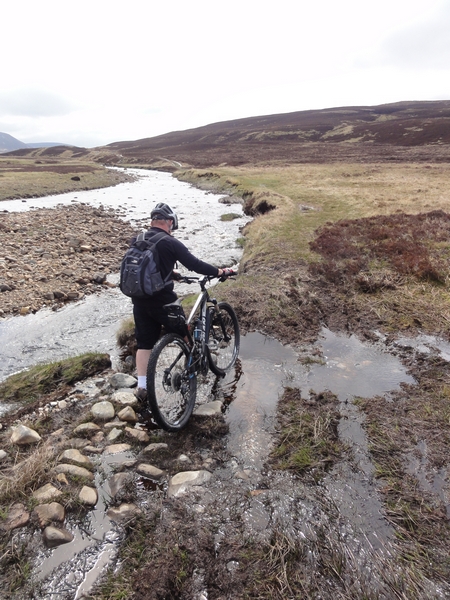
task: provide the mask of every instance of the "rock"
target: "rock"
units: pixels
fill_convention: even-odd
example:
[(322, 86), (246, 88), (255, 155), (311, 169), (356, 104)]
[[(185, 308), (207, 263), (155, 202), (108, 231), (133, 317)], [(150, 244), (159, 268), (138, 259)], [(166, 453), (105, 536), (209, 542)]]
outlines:
[(103, 431), (99, 431), (91, 438), (91, 442), (95, 444), (100, 444), (103, 442), (105, 435)]
[(85, 447), (85, 451), (91, 453), (96, 454), (100, 454), (104, 451), (102, 449), (89, 445)]
[(37, 518), (40, 527), (43, 528), (50, 524), (53, 521), (64, 521), (65, 515), (65, 511), (64, 507), (60, 504), (56, 502), (51, 502), (53, 503), (39, 505), (34, 509), (33, 513)]
[(56, 477), (56, 480), (62, 484), (67, 486), (68, 484), (69, 486), (69, 482), (65, 474), (63, 473), (58, 473)]
[(64, 451), (59, 458), (59, 462), (63, 462), (65, 461), (87, 467), (92, 467), (92, 463), (90, 459), (82, 454), (79, 450), (70, 448)]
[(122, 504), (116, 508), (109, 508), (106, 514), (113, 521), (122, 524), (129, 521), (137, 516), (141, 513), (140, 509), (134, 504)]
[(202, 485), (210, 480), (212, 476), (209, 471), (199, 470), (201, 471), (188, 471), (179, 473), (172, 477), (169, 482), (168, 493), (168, 497), (178, 497), (189, 491), (190, 488)]
[(97, 424), (90, 422), (86, 423), (81, 424), (74, 429), (74, 433), (80, 435), (87, 435), (98, 432), (101, 429)]
[(137, 384), (137, 379), (133, 376), (122, 373), (116, 373), (110, 377), (109, 380), (110, 385), (115, 389), (124, 388), (134, 388)]
[(79, 292), (75, 291), (70, 291), (69, 293), (68, 291), (67, 298), (70, 300), (77, 300), (81, 298), (81, 294)]
[(23, 445), (36, 443), (42, 440), (41, 436), (35, 431), (23, 425), (18, 425), (12, 429), (12, 434), (10, 439), (11, 443), (19, 445)]
[(54, 468), (54, 472), (58, 474), (59, 473), (64, 473), (72, 477), (79, 478), (77, 477), (85, 478), (90, 480), (94, 480), (94, 475), (90, 471), (85, 468), (70, 464), (59, 464)]
[(23, 306), (25, 307), (21, 307), (19, 312), (21, 316), (29, 314), (31, 311), (31, 307), (29, 306)]
[(37, 490), (32, 494), (35, 499), (40, 502), (47, 502), (56, 498), (57, 498), (63, 494), (59, 489), (55, 488), (52, 484), (48, 483)]
[(69, 444), (72, 449), (83, 449), (87, 447), (90, 443), (90, 441), (84, 438), (80, 438), (76, 437), (78, 438), (71, 438), (67, 440), (67, 444), (68, 446)]
[(44, 529), (43, 536), (45, 542), (48, 547), (54, 547), (73, 541), (74, 537), (68, 530), (64, 529), (59, 529), (52, 526), (49, 526)]
[(5, 459), (6, 459), (8, 455), (6, 451), (2, 450), (0, 450), (0, 462), (1, 462)]
[(106, 274), (102, 273), (96, 273), (92, 278), (93, 283), (102, 284), (106, 282)]
[(136, 470), (140, 474), (150, 478), (154, 480), (160, 480), (164, 474), (164, 472), (158, 468), (152, 465), (143, 463), (138, 466)]
[(178, 456), (177, 460), (180, 462), (191, 462), (190, 458), (186, 455), (184, 454), (182, 454)]
[(108, 484), (110, 489), (110, 495), (113, 499), (125, 485), (131, 481), (132, 477), (130, 473), (118, 473), (114, 475), (108, 480)]
[(127, 451), (131, 449), (131, 445), (124, 443), (123, 444), (119, 444), (111, 445), (107, 446), (102, 454), (107, 455), (114, 454)]
[(134, 439), (142, 443), (147, 443), (151, 440), (150, 439), (149, 435), (145, 431), (128, 427), (126, 427), (125, 430), (126, 434), (133, 438)]
[(114, 407), (112, 403), (108, 401), (103, 401), (94, 404), (91, 408), (91, 412), (94, 417), (101, 420), (108, 420), (113, 419), (115, 415)]
[(168, 449), (168, 444), (164, 443), (151, 443), (142, 450), (143, 453), (153, 453), (159, 450), (163, 450)]
[(135, 406), (139, 403), (133, 392), (129, 391), (117, 390), (112, 396), (112, 401), (125, 406)]
[(210, 416), (220, 415), (222, 412), (222, 407), (223, 405), (221, 401), (214, 401), (201, 405), (196, 409), (195, 409), (193, 414), (197, 416), (209, 417)]
[(104, 429), (106, 430), (110, 429), (117, 428), (125, 427), (126, 423), (125, 421), (121, 421), (118, 419), (114, 419), (114, 420), (104, 424)]
[(131, 406), (127, 406), (121, 410), (118, 414), (119, 419), (130, 423), (135, 423), (139, 420), (138, 419), (135, 412)]
[(30, 515), (25, 506), (21, 503), (17, 503), (12, 505), (9, 511), (5, 521), (3, 525), (3, 528), (8, 531), (26, 525), (30, 519)]
[(110, 442), (113, 442), (117, 440), (123, 433), (122, 429), (116, 428), (111, 429), (107, 436), (107, 440)]
[(98, 493), (96, 489), (88, 486), (83, 486), (79, 494), (79, 499), (83, 504), (91, 506), (95, 506), (98, 500)]

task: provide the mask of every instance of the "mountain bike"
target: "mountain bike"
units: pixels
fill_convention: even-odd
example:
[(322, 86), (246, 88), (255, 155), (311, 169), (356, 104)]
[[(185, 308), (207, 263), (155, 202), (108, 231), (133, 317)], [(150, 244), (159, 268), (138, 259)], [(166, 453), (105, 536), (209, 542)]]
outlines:
[(191, 284), (197, 281), (200, 286), (200, 292), (187, 320), (179, 300), (165, 306), (172, 328), (181, 333), (166, 333), (158, 341), (152, 350), (147, 370), (147, 403), (155, 422), (163, 429), (173, 432), (178, 431), (187, 425), (194, 408), (197, 392), (197, 377), (201, 375), (206, 376), (209, 370), (219, 378), (224, 377), (235, 363), (239, 353), (240, 341), (239, 323), (233, 309), (227, 302), (219, 302), (210, 296), (206, 285), (215, 277), (206, 276), (202, 277), (181, 277), (179, 281)]

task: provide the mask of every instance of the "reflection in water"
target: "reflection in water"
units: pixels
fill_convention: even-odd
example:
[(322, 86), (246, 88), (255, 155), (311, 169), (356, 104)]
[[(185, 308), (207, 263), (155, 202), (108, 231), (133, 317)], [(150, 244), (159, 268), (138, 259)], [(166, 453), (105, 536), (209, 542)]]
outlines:
[(382, 515), (382, 506), (377, 496), (374, 484), (374, 470), (368, 454), (366, 436), (362, 426), (362, 417), (352, 400), (354, 396), (367, 397), (387, 393), (397, 388), (402, 382), (414, 383), (414, 379), (408, 375), (398, 359), (384, 352), (377, 346), (363, 344), (354, 336), (337, 335), (324, 328), (317, 343), (325, 359), (325, 364), (313, 364), (306, 367), (300, 364), (294, 351), (272, 339), (253, 332), (243, 338), (241, 348), (242, 372), (237, 382), (235, 399), (228, 405), (227, 418), (230, 429), (228, 449), (245, 467), (260, 470), (270, 451), (278, 398), (286, 384), (300, 388), (305, 398), (311, 389), (318, 393), (327, 389), (336, 394), (340, 402), (341, 418), (339, 428), (341, 439), (348, 443), (352, 450), (357, 470), (346, 462), (339, 463), (324, 480), (323, 484), (344, 517), (348, 518), (354, 531), (363, 530), (373, 548), (380, 548), (392, 535), (391, 528)]

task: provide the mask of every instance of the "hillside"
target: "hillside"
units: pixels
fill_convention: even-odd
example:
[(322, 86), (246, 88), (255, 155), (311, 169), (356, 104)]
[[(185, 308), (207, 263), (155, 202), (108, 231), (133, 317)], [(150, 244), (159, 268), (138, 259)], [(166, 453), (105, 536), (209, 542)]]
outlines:
[(24, 145), (10, 154), (34, 161), (38, 159), (44, 162), (74, 158), (97, 162), (106, 165), (123, 165), (149, 166), (156, 169), (175, 170), (180, 167), (208, 168), (220, 165), (236, 166), (247, 165), (352, 162), (431, 162), (446, 163), (450, 161), (450, 100), (430, 102), (403, 102), (370, 107), (342, 107), (253, 117), (216, 123), (201, 127), (133, 141), (119, 141), (100, 147), (89, 149), (63, 145), (37, 149)]
[(124, 162), (139, 163), (181, 163), (185, 166), (208, 167), (225, 163), (231, 166), (279, 161), (283, 163), (318, 163), (342, 161), (428, 161), (447, 162), (450, 158), (450, 101), (430, 102), (403, 102), (370, 107), (345, 107), (254, 117), (217, 123), (197, 128), (134, 141), (115, 142), (103, 148), (121, 154)]

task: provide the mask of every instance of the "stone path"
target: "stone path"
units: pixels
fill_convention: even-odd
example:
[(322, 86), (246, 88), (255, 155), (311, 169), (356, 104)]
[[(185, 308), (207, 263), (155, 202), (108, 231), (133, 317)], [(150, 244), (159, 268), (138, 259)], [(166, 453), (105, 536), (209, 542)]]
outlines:
[[(0, 433), (0, 464), (5, 480), (12, 479), (21, 467), (21, 463), (13, 464), (15, 447), (19, 447), (23, 454), (22, 467), (29, 464), (41, 448), (46, 448), (53, 458), (51, 467), (46, 475), (47, 481), (36, 487), (28, 504), (17, 501), (12, 504), (2, 525), (3, 529), (7, 531), (27, 526), (42, 529), (42, 542), (48, 547), (54, 547), (72, 541), (73, 535), (64, 525), (66, 518), (66, 506), (81, 505), (88, 509), (95, 508), (99, 498), (98, 480), (102, 486), (106, 483), (97, 476), (102, 468), (102, 458), (125, 452), (132, 452), (137, 458), (126, 464), (128, 471), (116, 473), (106, 480), (109, 496), (112, 501), (132, 479), (133, 472), (156, 483), (167, 482), (167, 497), (179, 497), (194, 487), (207, 485), (213, 474), (207, 469), (179, 472), (169, 479), (166, 472), (150, 461), (153, 455), (169, 446), (165, 443), (152, 442), (148, 430), (139, 422), (138, 403), (133, 391), (138, 381), (133, 377), (123, 373), (115, 373), (105, 378), (93, 379), (90, 393), (80, 393), (75, 389), (66, 399), (51, 403), (41, 408), (33, 415), (26, 415), (26, 424), (20, 421)], [(38, 433), (29, 423), (60, 413), (62, 423), (69, 420), (74, 408), (81, 405), (86, 408), (84, 422), (69, 425), (43, 435)], [(138, 506), (127, 502), (107, 508), (107, 517), (119, 524), (128, 521), (141, 511)], [(198, 414), (204, 418), (221, 413), (222, 406), (220, 402), (215, 401), (198, 409)], [(28, 484), (33, 489), (33, 480)]]

